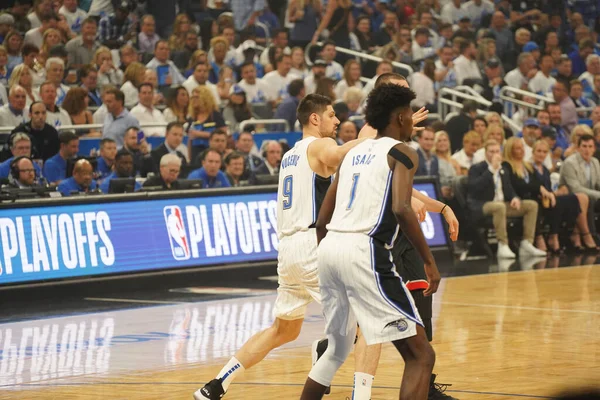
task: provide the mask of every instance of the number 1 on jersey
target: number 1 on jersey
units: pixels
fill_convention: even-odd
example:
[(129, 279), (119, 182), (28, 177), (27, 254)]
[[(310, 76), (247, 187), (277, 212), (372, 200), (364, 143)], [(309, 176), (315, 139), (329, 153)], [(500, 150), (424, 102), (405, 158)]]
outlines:
[(347, 209), (350, 210), (353, 204), (356, 194), (357, 185), (359, 180), (360, 174), (361, 173), (355, 173), (352, 178), (352, 185), (350, 195), (350, 199), (348, 204)]
[(291, 208), (292, 206), (292, 194), (293, 190), (292, 188), (293, 180), (293, 176), (289, 175), (284, 178), (283, 183), (282, 193), (284, 198), (283, 201), (283, 209), (286, 210)]

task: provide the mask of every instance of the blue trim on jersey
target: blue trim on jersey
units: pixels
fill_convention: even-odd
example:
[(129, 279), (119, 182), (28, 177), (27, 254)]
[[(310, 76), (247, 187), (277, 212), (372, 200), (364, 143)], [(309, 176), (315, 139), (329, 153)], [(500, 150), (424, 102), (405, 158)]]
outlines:
[(385, 206), (387, 199), (387, 195), (389, 190), (391, 179), (392, 173), (391, 169), (388, 174), (385, 191), (384, 194), (380, 212), (377, 223), (376, 224), (373, 228), (368, 234), (370, 236), (378, 229), (382, 221), (384, 212), (385, 212)]
[[(379, 274), (376, 269), (375, 260), (375, 252), (374, 245), (372, 237), (369, 241), (370, 245), (371, 255), (371, 268), (373, 271), (376, 283), (378, 288), (381, 295), (387, 302), (391, 306), (399, 312), (404, 316), (418, 325), (424, 327), (423, 323), (417, 319), (409, 315), (393, 302), (385, 293), (383, 289), (380, 281)], [(400, 282), (401, 286), (402, 286), (406, 296), (412, 296), (407, 291), (406, 287), (402, 284), (402, 280), (400, 276), (396, 273), (396, 267), (393, 263), (393, 261), (390, 261), (393, 267), (393, 272), (395, 276)], [(418, 313), (415, 309), (415, 307), (410, 300), (411, 297), (408, 297), (408, 302), (410, 305), (414, 315), (418, 315)]]

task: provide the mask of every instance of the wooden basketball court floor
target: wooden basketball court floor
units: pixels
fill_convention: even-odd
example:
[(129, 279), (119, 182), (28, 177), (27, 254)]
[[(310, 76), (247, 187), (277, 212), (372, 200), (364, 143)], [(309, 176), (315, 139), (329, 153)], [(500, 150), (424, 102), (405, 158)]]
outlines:
[[(270, 325), (274, 294), (211, 302), (185, 303), (0, 324), (0, 399), (191, 399), (194, 391), (212, 378), (251, 334)], [(447, 393), (461, 399), (546, 399), (565, 387), (600, 385), (600, 266), (582, 266), (578, 267), (507, 272), (444, 279), (435, 298), (434, 313), (434, 345), (437, 355), (435, 371), (440, 382), (453, 383)], [(298, 399), (310, 366), (310, 344), (322, 336), (323, 322), (319, 305), (310, 306), (302, 333), (296, 342), (275, 351), (264, 361), (241, 376), (231, 387), (224, 399)], [(385, 345), (372, 399), (397, 399), (403, 366), (401, 358), (390, 345)], [(353, 361), (351, 357), (337, 375), (329, 399), (344, 399), (351, 396)]]

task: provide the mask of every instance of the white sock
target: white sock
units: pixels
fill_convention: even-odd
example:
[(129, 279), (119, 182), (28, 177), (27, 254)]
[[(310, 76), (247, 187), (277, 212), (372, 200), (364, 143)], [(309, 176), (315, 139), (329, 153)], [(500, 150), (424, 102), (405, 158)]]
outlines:
[(355, 400), (371, 400), (371, 390), (374, 376), (364, 373), (359, 372), (355, 372), (354, 377), (354, 387), (352, 399)]
[(223, 388), (226, 393), (230, 384), (237, 375), (244, 372), (246, 370), (241, 363), (234, 357), (232, 357), (219, 373), (217, 376), (217, 379), (221, 379)]

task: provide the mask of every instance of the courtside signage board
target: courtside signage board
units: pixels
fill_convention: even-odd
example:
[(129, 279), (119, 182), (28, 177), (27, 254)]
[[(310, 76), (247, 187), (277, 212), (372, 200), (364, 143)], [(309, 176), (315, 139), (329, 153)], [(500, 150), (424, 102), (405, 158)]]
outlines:
[(0, 209), (0, 285), (4, 284), (163, 269), (276, 259), (278, 241), (276, 233), (276, 192), (267, 193), (193, 198), (185, 198), (47, 207)]
[[(180, 198), (24, 208), (0, 209), (0, 285), (156, 270), (260, 261), (276, 261), (278, 241), (276, 230), (276, 192), (229, 195), (195, 198)], [(447, 246), (447, 240), (440, 214), (429, 214), (421, 226), (430, 247)], [(415, 188), (435, 199), (436, 192), (434, 183), (415, 183)]]

